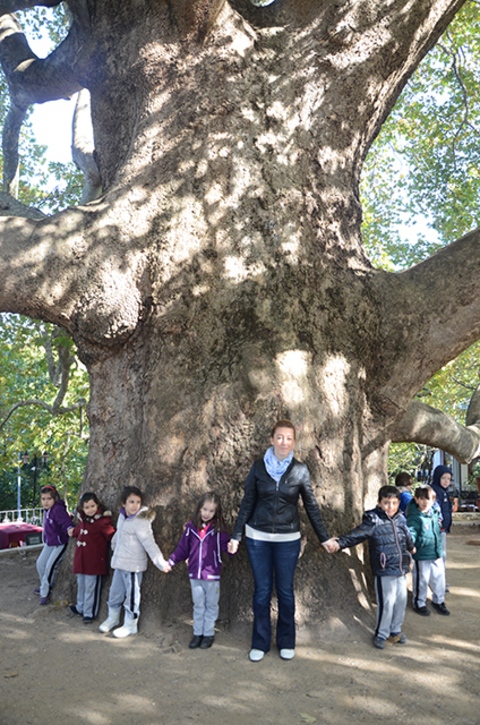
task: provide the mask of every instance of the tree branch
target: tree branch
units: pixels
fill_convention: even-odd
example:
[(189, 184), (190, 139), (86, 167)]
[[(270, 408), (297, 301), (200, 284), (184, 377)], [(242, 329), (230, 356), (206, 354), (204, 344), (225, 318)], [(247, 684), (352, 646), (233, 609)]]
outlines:
[(19, 162), (18, 150), (20, 130), (26, 115), (26, 108), (22, 108), (18, 106), (12, 101), (4, 124), (2, 136), (3, 164), (3, 191), (18, 200)]
[[(435, 372), (480, 338), (480, 230), (475, 230), (436, 253), (423, 262), (403, 272), (392, 274), (380, 271), (374, 274), (373, 287), (376, 291), (381, 320), (378, 343), (382, 358), (382, 367), (377, 378), (379, 384), (378, 393), (398, 405), (399, 413), (405, 406), (401, 396), (412, 397), (419, 389), (419, 370), (425, 384)], [(448, 342), (443, 339), (448, 329)]]
[(8, 82), (11, 99), (16, 106), (23, 109), (34, 103), (40, 103), (69, 97), (82, 87), (72, 73), (76, 54), (79, 50), (77, 33), (72, 29), (66, 39), (45, 59), (39, 59), (30, 48), (20, 25), (14, 15), (2, 15), (0, 19), (0, 62)]
[(19, 313), (56, 324), (80, 341), (89, 342), (108, 347), (124, 342), (136, 329), (142, 317), (143, 305), (143, 276), (147, 260), (140, 244), (137, 248), (135, 238), (129, 233), (124, 235), (118, 221), (121, 216), (114, 204), (108, 205), (97, 202), (93, 206), (70, 209), (40, 221), (10, 217), (0, 219), (0, 310)]
[(90, 93), (86, 88), (79, 92), (77, 100), (73, 122), (72, 149), (72, 157), (74, 162), (84, 175), (84, 186), (80, 203), (84, 204), (96, 199), (101, 195), (102, 189), (101, 180), (98, 168), (94, 158), (94, 151), (93, 130), (91, 118)]
[(449, 415), (418, 401), (411, 401), (403, 417), (390, 432), (391, 441), (395, 443), (404, 442), (412, 442), (424, 444), (447, 451), (461, 462), (467, 463), (480, 456), (480, 394), (477, 389), (476, 395), (477, 399), (472, 415), (467, 420), (467, 426), (460, 425)]
[[(82, 409), (86, 404), (86, 400), (82, 398), (75, 403), (66, 407), (57, 406), (55, 409), (55, 403), (51, 405), (40, 399), (30, 399), (19, 401), (12, 406), (4, 417), (0, 422), (0, 430), (4, 426), (15, 411), (22, 407), (33, 406), (41, 407), (53, 416), (62, 415), (77, 410)], [(56, 400), (58, 400), (58, 394)]]

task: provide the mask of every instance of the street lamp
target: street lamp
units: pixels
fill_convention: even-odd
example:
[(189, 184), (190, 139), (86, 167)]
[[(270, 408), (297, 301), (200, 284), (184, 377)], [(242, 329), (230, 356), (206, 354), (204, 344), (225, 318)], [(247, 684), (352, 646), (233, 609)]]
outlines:
[[(35, 508), (37, 477), (37, 471), (42, 468), (46, 468), (48, 461), (48, 454), (45, 450), (41, 456), (37, 456), (37, 453), (34, 453), (33, 462), (29, 470), (33, 472), (33, 495), (32, 506)], [(17, 501), (18, 517), (20, 520), (21, 516), (20, 510), (21, 508), (21, 483), (20, 460), (24, 466), (28, 466), (30, 458), (28, 452), (24, 453), (19, 455), (19, 462), (17, 480)]]

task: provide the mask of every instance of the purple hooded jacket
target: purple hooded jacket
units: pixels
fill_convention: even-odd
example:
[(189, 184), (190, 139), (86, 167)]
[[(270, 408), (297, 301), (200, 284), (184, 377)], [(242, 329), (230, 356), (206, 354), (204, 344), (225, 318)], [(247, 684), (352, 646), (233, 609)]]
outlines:
[(227, 551), (227, 545), (230, 539), (229, 535), (223, 531), (214, 532), (215, 526), (210, 527), (202, 540), (195, 525), (190, 521), (186, 526), (184, 532), (176, 549), (167, 562), (172, 566), (188, 558), (188, 570), (190, 579), (219, 580), (222, 567), (222, 552)]
[(51, 509), (45, 510), (44, 514), (43, 533), (44, 543), (49, 546), (58, 546), (67, 544), (69, 539), (67, 532), (69, 528), (73, 528), (72, 520), (67, 512), (65, 504), (62, 499), (58, 499), (54, 504)]

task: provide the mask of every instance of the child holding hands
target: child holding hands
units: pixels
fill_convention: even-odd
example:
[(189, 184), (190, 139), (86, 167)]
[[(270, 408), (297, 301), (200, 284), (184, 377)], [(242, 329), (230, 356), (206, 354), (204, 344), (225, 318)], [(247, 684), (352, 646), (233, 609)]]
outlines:
[(436, 496), (433, 487), (427, 485), (416, 488), (413, 500), (407, 506), (407, 522), (416, 546), (415, 561), (413, 571), (413, 607), (415, 612), (423, 616), (430, 616), (430, 611), (426, 605), (429, 584), (432, 589), (432, 606), (440, 615), (449, 615), (450, 613), (445, 604), (445, 566), (443, 557), (442, 542), (439, 519), (439, 511), (433, 506)]
[(72, 520), (67, 511), (65, 503), (60, 497), (55, 487), (51, 485), (41, 487), (40, 496), (41, 504), (44, 509), (43, 536), (44, 546), (37, 560), (36, 566), (40, 581), (40, 587), (33, 592), (40, 595), (39, 605), (47, 605), (50, 600), (50, 595), (56, 572), (65, 554), (69, 538), (68, 530), (73, 528)]
[(188, 559), (188, 571), (190, 579), (194, 609), (194, 635), (189, 645), (190, 649), (199, 648), (206, 649), (212, 646), (214, 639), (214, 627), (219, 613), (220, 579), (222, 564), (222, 552), (226, 552), (230, 538), (223, 523), (220, 500), (215, 493), (209, 492), (200, 497), (191, 520), (187, 524), (178, 546), (170, 557), (168, 562), (172, 567), (177, 563)]
[(112, 539), (113, 555), (111, 565), (114, 570), (108, 601), (108, 617), (99, 627), (100, 632), (105, 633), (109, 632), (119, 624), (122, 604), (125, 610), (124, 626), (114, 630), (113, 635), (117, 638), (123, 638), (137, 633), (141, 595), (140, 590), (143, 573), (147, 567), (147, 553), (154, 565), (162, 571), (167, 572), (171, 569), (155, 541), (152, 528), (152, 522), (155, 517), (154, 511), (143, 505), (143, 494), (137, 487), (128, 486), (123, 489), (121, 500), (122, 506), (117, 524), (117, 530)]
[(373, 643), (376, 648), (384, 649), (387, 641), (403, 644), (407, 641), (406, 636), (401, 632), (407, 600), (407, 591), (406, 574), (409, 570), (411, 555), (415, 550), (411, 534), (403, 515), (399, 510), (400, 494), (396, 487), (388, 485), (379, 488), (377, 508), (365, 512), (361, 524), (353, 530), (337, 539), (339, 549), (352, 547), (368, 539), (371, 566), (375, 577), (375, 586), (377, 598), (377, 620)]
[(77, 577), (77, 604), (70, 606), (71, 613), (82, 616), (84, 624), (91, 624), (98, 613), (102, 583), (102, 578), (108, 574), (108, 553), (109, 543), (115, 533), (110, 514), (101, 503), (94, 492), (86, 492), (81, 496), (77, 510), (78, 524), (74, 529), (69, 529), (68, 535), (77, 539), (72, 570)]

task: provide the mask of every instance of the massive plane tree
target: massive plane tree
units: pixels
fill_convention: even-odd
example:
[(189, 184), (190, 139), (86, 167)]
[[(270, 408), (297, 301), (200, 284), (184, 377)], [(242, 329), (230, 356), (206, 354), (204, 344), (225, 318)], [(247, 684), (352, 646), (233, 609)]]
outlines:
[[(386, 480), (386, 457), (390, 441), (423, 441), (448, 449), (465, 462), (480, 453), (479, 405), (474, 395), (465, 427), (412, 398), (435, 372), (480, 337), (480, 233), (472, 232), (411, 269), (396, 274), (374, 269), (362, 248), (359, 183), (364, 157), (406, 82), (465, 0), (278, 0), (263, 9), (243, 0), (69, 0), (71, 30), (62, 44), (45, 60), (33, 55), (12, 12), (37, 5), (57, 6), (56, 0), (0, 0), (0, 60), (10, 88), (11, 108), (4, 133), (5, 194), (14, 196), (17, 130), (27, 105), (69, 95), (83, 87), (90, 91), (95, 151), (87, 152), (100, 198), (44, 219), (5, 217), (0, 224), (0, 310), (26, 314), (61, 326), (73, 336), (91, 379), (89, 411), (91, 438), (84, 488), (94, 489), (113, 507), (123, 484), (135, 484), (146, 490), (158, 511), (156, 534), (166, 552), (178, 536), (199, 491), (214, 488), (222, 495), (229, 521), (233, 520), (241, 498), (243, 480), (253, 458), (268, 445), (268, 429), (277, 417), (291, 417), (299, 426), (298, 455), (309, 464), (316, 494), (332, 534), (352, 524)], [(305, 526), (306, 546), (297, 584), (312, 617), (344, 589), (343, 601), (353, 603), (363, 588), (359, 562), (344, 555), (327, 559)], [(229, 566), (231, 615), (242, 608), (247, 577), (241, 558)], [(182, 590), (177, 578), (151, 574), (149, 586), (167, 603)]]

